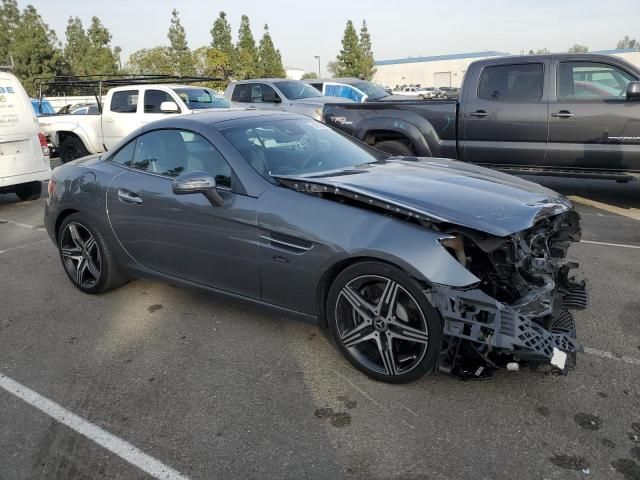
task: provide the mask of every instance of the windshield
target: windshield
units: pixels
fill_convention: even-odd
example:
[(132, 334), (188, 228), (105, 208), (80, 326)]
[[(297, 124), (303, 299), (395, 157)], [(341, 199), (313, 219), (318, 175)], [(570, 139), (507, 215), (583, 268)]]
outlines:
[(322, 96), (322, 93), (312, 86), (306, 83), (299, 81), (280, 81), (274, 83), (287, 99), (292, 100), (296, 100)]
[(388, 93), (380, 87), (375, 84), (371, 82), (365, 81), (359, 81), (357, 82), (353, 82), (353, 86), (354, 86), (363, 92), (367, 95), (369, 100), (375, 100), (389, 96)]
[(386, 154), (369, 149), (338, 133), (321, 123), (313, 120), (300, 118), (292, 119), (263, 120), (256, 117), (255, 121), (243, 122), (242, 126), (232, 127), (222, 130), (223, 135), (256, 171), (268, 180), (275, 176), (299, 176), (334, 170), (338, 170), (375, 162), (386, 157)]
[(231, 108), (231, 103), (221, 95), (209, 89), (203, 88), (191, 88), (175, 88), (173, 89), (180, 97), (190, 110), (195, 110), (217, 108)]

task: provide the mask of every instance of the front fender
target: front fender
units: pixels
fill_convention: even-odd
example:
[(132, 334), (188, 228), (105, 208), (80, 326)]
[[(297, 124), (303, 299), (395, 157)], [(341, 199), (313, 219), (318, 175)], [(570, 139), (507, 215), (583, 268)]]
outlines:
[(445, 285), (453, 287), (467, 287), (481, 281), (460, 264), (440, 243), (440, 239), (447, 238), (447, 235), (395, 218), (388, 218), (386, 222), (376, 222), (371, 224), (365, 238), (359, 238), (356, 245), (348, 245), (347, 250), (350, 257), (365, 257), (376, 258), (396, 265), (404, 270), (417, 279), (432, 284)]

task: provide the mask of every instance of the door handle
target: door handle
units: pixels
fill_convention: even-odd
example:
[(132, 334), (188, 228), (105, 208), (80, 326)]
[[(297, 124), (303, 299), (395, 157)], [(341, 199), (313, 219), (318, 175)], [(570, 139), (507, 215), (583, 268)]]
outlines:
[(570, 118), (574, 117), (574, 114), (566, 110), (561, 110), (561, 111), (554, 113), (551, 114), (552, 117), (559, 118)]
[(114, 123), (114, 119), (109, 117), (103, 120), (107, 123)]
[(118, 192), (118, 198), (121, 202), (134, 205), (139, 205), (143, 203), (142, 199), (135, 193), (120, 189)]
[(474, 117), (483, 118), (489, 116), (490, 114), (483, 110), (477, 110), (477, 111), (469, 113), (470, 116)]

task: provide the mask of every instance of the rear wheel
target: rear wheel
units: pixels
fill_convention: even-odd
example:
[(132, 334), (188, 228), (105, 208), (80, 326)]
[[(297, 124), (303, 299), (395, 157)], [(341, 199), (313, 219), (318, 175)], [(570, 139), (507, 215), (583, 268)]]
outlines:
[(26, 201), (31, 201), (40, 198), (42, 191), (42, 183), (38, 181), (20, 184), (15, 187), (15, 193), (21, 200)]
[(78, 137), (74, 136), (66, 136), (60, 145), (59, 153), (62, 163), (66, 163), (73, 160), (89, 155), (89, 153), (83, 143)]
[(102, 235), (83, 214), (77, 213), (67, 216), (60, 227), (58, 237), (58, 246), (61, 260), (66, 273), (74, 285), (83, 292), (91, 294), (103, 293), (126, 283), (126, 279), (120, 272), (110, 247)]
[(407, 383), (418, 379), (434, 369), (441, 345), (442, 329), (437, 311), (431, 306), (418, 283), (396, 267), (381, 262), (362, 262), (349, 267), (339, 274), (330, 289), (327, 302), (328, 327), (339, 348), (352, 365), (374, 379), (390, 383)]
[(393, 155), (406, 156), (413, 156), (414, 153), (410, 147), (404, 143), (400, 141), (394, 140), (390, 140), (386, 141), (382, 141), (374, 144), (374, 148)]

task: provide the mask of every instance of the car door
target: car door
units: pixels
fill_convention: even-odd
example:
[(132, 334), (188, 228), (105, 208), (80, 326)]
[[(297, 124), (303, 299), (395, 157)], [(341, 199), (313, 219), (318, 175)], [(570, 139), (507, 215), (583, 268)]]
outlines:
[(113, 92), (109, 103), (104, 110), (102, 116), (102, 129), (104, 145), (110, 150), (114, 145), (127, 135), (140, 126), (140, 119), (138, 115), (138, 109), (139, 89), (132, 89), (130, 90), (122, 90)]
[(283, 110), (282, 99), (271, 86), (263, 83), (259, 83), (249, 82), (251, 83), (236, 84), (231, 97), (232, 102), (239, 104), (242, 106), (252, 107), (260, 109), (274, 109)]
[[(229, 165), (215, 147), (199, 133), (182, 130), (154, 130), (141, 135), (120, 150), (110, 161), (122, 166), (123, 171), (112, 180), (107, 193), (107, 207), (110, 223), (119, 242), (134, 260), (147, 269), (172, 277), (257, 299), (260, 295), (256, 199), (236, 192), (239, 188)], [(194, 170), (206, 170), (216, 178), (219, 194), (225, 200), (221, 206), (213, 206), (203, 194), (175, 195), (172, 190), (173, 180), (178, 174)]]
[(466, 91), (466, 101), (462, 103), (461, 124), (461, 143), (464, 160), (473, 163), (506, 166), (544, 166), (547, 142), (548, 110), (547, 92), (544, 87), (548, 69), (548, 62), (537, 60), (513, 64), (488, 65), (476, 73), (476, 77), (470, 80), (469, 85), (477, 85), (477, 91)]
[(550, 103), (549, 144), (548, 151), (550, 164), (567, 168), (640, 171), (640, 102), (626, 101), (626, 89), (629, 82), (637, 80), (631, 73), (612, 63), (588, 61), (564, 61), (557, 64), (556, 85), (555, 91)]

